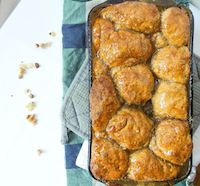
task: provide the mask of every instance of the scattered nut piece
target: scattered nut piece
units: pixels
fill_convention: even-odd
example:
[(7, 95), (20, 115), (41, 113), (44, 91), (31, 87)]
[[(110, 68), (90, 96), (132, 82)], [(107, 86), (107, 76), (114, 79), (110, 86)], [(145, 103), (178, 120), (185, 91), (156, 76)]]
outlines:
[(27, 115), (26, 119), (31, 123), (34, 125), (36, 125), (37, 121), (37, 119), (35, 115), (36, 114), (31, 114), (33, 115)]
[(30, 89), (26, 89), (25, 92), (25, 93), (28, 97), (32, 99), (33, 98), (35, 97), (32, 93)]
[(36, 97), (31, 93), (31, 90), (30, 89), (26, 89), (25, 92), (25, 93), (28, 97), (32, 99), (32, 98)]
[(35, 102), (31, 102), (27, 104), (26, 107), (27, 110), (30, 111), (34, 110), (36, 106)]
[(40, 67), (41, 66), (37, 63), (28, 63), (26, 64), (22, 63), (21, 65), (20, 63), (19, 70), (19, 76), (18, 74), (19, 79), (22, 79), (27, 70), (27, 69), (31, 69), (36, 68), (36, 69)]
[(25, 94), (27, 94), (31, 93), (31, 90), (29, 89), (25, 89)]
[(25, 64), (21, 64), (20, 66), (25, 69), (29, 69), (34, 68), (34, 63), (27, 63)]
[(46, 42), (48, 43), (43, 43), (41, 44), (41, 48), (45, 48), (43, 49), (51, 47), (52, 43), (50, 42)]
[(51, 47), (52, 43), (53, 42), (47, 42), (45, 43), (36, 43), (36, 47), (38, 48), (42, 48), (45, 49)]
[(29, 69), (39, 68), (41, 66), (37, 63), (27, 63), (25, 64), (20, 64), (20, 68), (22, 68), (26, 70)]
[(37, 153), (39, 157), (42, 153), (43, 153), (45, 152), (41, 149), (37, 149)]
[(21, 79), (22, 79), (25, 73), (26, 73), (26, 69), (25, 69), (21, 67), (19, 69), (19, 73), (18, 78)]
[(40, 66), (40, 64), (38, 63), (36, 63), (34, 64), (35, 68), (39, 68)]
[(35, 97), (33, 94), (29, 94), (28, 97), (31, 99)]
[(49, 35), (53, 37), (57, 36), (56, 35), (56, 33), (54, 32), (50, 32)]

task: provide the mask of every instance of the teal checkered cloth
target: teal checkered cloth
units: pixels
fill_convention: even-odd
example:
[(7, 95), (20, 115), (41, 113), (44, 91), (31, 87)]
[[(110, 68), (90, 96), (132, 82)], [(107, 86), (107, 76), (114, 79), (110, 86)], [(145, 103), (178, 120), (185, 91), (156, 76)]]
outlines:
[[(63, 32), (63, 93), (64, 91), (62, 114), (63, 123), (62, 128), (62, 143), (65, 144), (66, 167), (67, 181), (67, 186), (104, 186), (104, 184), (96, 181), (91, 177), (87, 171), (77, 167), (75, 164), (76, 159), (82, 145), (84, 138), (85, 140), (88, 136), (89, 112), (88, 107), (89, 102), (88, 97), (90, 85), (89, 84), (89, 74), (88, 51), (86, 44), (86, 23), (88, 12), (95, 6), (105, 1), (103, 0), (95, 0), (89, 1), (79, 0), (64, 0), (64, 12), (62, 32)], [(198, 95), (200, 92), (200, 85), (198, 73), (198, 67), (200, 68), (199, 63), (194, 63), (194, 73), (195, 71), (194, 79), (195, 87), (194, 94), (197, 98), (193, 106), (199, 107), (200, 103), (198, 100)], [(196, 111), (194, 121), (198, 122), (199, 120), (200, 109), (193, 109)], [(176, 185), (181, 186), (187, 185), (183, 182)]]

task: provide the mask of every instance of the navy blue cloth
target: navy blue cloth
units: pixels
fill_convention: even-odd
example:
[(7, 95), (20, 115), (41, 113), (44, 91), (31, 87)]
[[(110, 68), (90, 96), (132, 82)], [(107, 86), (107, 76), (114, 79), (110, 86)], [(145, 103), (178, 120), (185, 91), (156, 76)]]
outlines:
[(63, 48), (86, 48), (86, 24), (84, 23), (80, 24), (63, 24), (62, 28), (63, 38)]
[(82, 144), (67, 144), (69, 145), (65, 145), (65, 157), (67, 158), (66, 163), (66, 169), (79, 168), (75, 165), (76, 159), (77, 157), (81, 148)]

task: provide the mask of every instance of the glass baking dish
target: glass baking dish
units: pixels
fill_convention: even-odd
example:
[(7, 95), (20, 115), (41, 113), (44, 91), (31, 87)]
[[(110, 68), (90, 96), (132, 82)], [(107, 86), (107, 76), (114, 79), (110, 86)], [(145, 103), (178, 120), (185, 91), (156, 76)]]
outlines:
[[(188, 89), (189, 109), (189, 115), (188, 122), (189, 122), (191, 137), (192, 135), (192, 117), (193, 113), (192, 109), (193, 93), (193, 76), (192, 65), (193, 43), (193, 38), (194, 22), (192, 13), (189, 8), (185, 6), (180, 4), (176, 4), (175, 1), (171, 0), (161, 1), (163, 0), (144, 0), (144, 2), (147, 2), (155, 4), (161, 10), (171, 7), (175, 7), (174, 6), (183, 8), (186, 10), (190, 20), (190, 38), (188, 46), (189, 49), (191, 54), (190, 59), (190, 78), (187, 85)], [(89, 52), (90, 74), (90, 85), (92, 86), (93, 79), (92, 70), (92, 61), (93, 57), (92, 42), (92, 26), (95, 19), (99, 16), (99, 12), (104, 8), (110, 5), (125, 2), (124, 0), (109, 0), (105, 2), (94, 7), (90, 12), (88, 18), (88, 46)], [(145, 185), (147, 184), (154, 185), (160, 185), (158, 186), (175, 184), (185, 179), (189, 174), (191, 170), (192, 164), (192, 155), (191, 158), (182, 166), (181, 171), (178, 177), (172, 180), (155, 182), (144, 182), (141, 184)], [(137, 185), (142, 182), (136, 182), (132, 180), (126, 179), (122, 179), (124, 180), (119, 180), (113, 181), (108, 183), (103, 180), (98, 180), (106, 184), (116, 184), (129, 186)], [(89, 157), (88, 164), (89, 168), (88, 169), (92, 177), (97, 180), (96, 178), (95, 178), (90, 170), (91, 149), (92, 139), (92, 124), (90, 121), (89, 130)], [(144, 108), (145, 110), (150, 109), (148, 108)]]

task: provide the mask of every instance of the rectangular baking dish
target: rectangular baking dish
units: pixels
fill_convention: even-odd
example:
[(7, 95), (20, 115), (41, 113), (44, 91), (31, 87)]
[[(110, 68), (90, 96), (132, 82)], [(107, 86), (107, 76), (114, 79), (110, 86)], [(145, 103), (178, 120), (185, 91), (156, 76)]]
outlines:
[[(193, 100), (193, 77), (192, 64), (193, 44), (193, 40), (194, 24), (193, 15), (189, 8), (185, 6), (180, 4), (176, 4), (175, 1), (171, 0), (142, 0), (145, 2), (153, 3), (158, 6), (159, 9), (165, 9), (169, 7), (176, 6), (184, 8), (187, 12), (190, 20), (190, 39), (188, 47), (190, 51), (191, 54), (190, 59), (190, 78), (188, 83), (188, 87), (189, 111), (189, 116), (188, 120), (190, 127), (190, 132), (192, 137), (192, 132), (193, 104), (192, 106)], [(94, 7), (90, 12), (88, 16), (88, 30), (87, 28), (88, 34), (88, 47), (89, 51), (90, 79), (90, 86), (92, 86), (93, 79), (92, 74), (92, 61), (93, 57), (92, 44), (92, 26), (94, 21), (98, 16), (100, 11), (104, 8), (110, 5), (115, 4), (121, 3), (128, 0), (126, 0), (107, 0), (107, 1)], [(153, 185), (158, 185), (158, 186), (175, 184), (187, 178), (190, 173), (192, 165), (192, 155), (191, 157), (186, 164), (182, 167), (181, 171), (180, 176), (172, 180), (167, 181), (153, 182), (144, 182), (144, 185), (150, 183)], [(108, 185), (111, 184), (118, 184), (128, 186), (133, 186), (138, 184), (139, 183), (132, 180), (125, 179), (123, 180), (118, 180), (111, 182), (107, 183), (102, 180), (98, 180)], [(89, 153), (88, 164), (88, 169), (92, 177), (96, 180), (97, 180), (93, 175), (91, 171), (90, 170), (91, 148), (92, 140), (92, 122), (90, 122), (89, 129), (89, 150), (88, 155)], [(129, 0), (130, 1), (136, 1), (134, 0)]]

